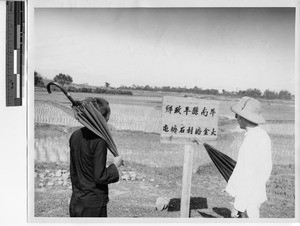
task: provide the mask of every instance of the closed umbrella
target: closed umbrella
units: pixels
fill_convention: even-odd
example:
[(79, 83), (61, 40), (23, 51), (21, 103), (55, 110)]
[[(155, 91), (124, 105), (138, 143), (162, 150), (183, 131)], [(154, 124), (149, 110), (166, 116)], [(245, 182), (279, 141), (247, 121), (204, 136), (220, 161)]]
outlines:
[(201, 139), (197, 138), (196, 137), (196, 141), (199, 145), (198, 141), (200, 141), (204, 146), (208, 154), (215, 165), (226, 181), (228, 182), (229, 179), (235, 167), (236, 163), (234, 160), (225, 154), (219, 151), (210, 145), (202, 141)]
[(47, 88), (48, 93), (51, 93), (50, 85), (54, 85), (56, 86), (65, 94), (72, 104), (72, 108), (74, 113), (75, 118), (84, 126), (106, 141), (108, 145), (108, 147), (111, 152), (115, 157), (119, 155), (118, 151), (111, 134), (107, 124), (106, 120), (103, 116), (97, 109), (95, 105), (90, 101), (76, 101), (71, 97), (67, 91), (55, 82), (52, 82), (48, 83)]
[[(199, 144), (199, 140), (204, 146), (211, 159), (215, 165), (226, 181), (227, 183), (235, 167), (236, 163), (234, 160), (225, 154), (219, 151), (210, 145), (202, 141), (202, 140), (198, 138), (197, 137), (195, 141)], [(239, 212), (241, 211), (238, 212), (239, 218), (248, 218), (247, 212)]]

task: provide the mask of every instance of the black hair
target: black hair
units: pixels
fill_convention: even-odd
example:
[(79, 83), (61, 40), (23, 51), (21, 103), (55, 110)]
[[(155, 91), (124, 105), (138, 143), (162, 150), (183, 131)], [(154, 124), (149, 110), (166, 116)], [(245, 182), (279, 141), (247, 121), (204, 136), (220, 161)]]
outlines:
[(235, 115), (236, 119), (238, 115), (241, 119), (242, 117), (242, 120), (246, 121), (247, 123), (253, 126), (258, 126), (258, 124), (248, 120), (249, 119), (247, 119), (236, 113)]
[(110, 109), (109, 102), (106, 100), (102, 98), (94, 98), (90, 97), (86, 99), (87, 102), (91, 102), (104, 117), (105, 119), (106, 117), (107, 121), (110, 114), (111, 110)]
[(246, 119), (245, 119), (248, 123), (249, 124), (253, 126), (258, 126), (258, 124), (253, 122)]

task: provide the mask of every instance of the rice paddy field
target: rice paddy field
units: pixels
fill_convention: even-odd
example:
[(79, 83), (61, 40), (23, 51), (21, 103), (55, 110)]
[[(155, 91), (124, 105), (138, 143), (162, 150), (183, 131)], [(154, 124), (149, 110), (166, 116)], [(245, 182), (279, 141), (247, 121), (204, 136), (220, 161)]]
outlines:
[[(110, 185), (109, 217), (138, 217), (173, 218), (180, 217), (180, 206), (182, 171), (184, 152), (184, 146), (176, 144), (160, 144), (161, 109), (163, 93), (148, 93), (140, 92), (130, 96), (102, 95), (78, 93), (70, 93), (74, 99), (82, 100), (89, 96), (98, 96), (107, 99), (110, 103), (112, 113), (109, 122), (109, 126), (119, 151), (125, 160), (125, 166), (120, 169), (121, 179), (118, 183)], [(74, 119), (69, 100), (60, 91), (49, 94), (45, 92), (35, 92), (35, 143), (34, 147), (35, 167), (35, 217), (68, 217), (68, 206), (71, 190), (69, 178), (62, 182), (53, 176), (59, 169), (68, 172), (69, 154), (68, 140), (73, 131), (82, 126)], [(272, 143), (273, 170), (270, 180), (267, 185), (268, 199), (261, 208), (261, 218), (295, 218), (295, 106), (293, 101), (262, 101), (263, 107), (263, 114), (267, 122), (263, 127), (270, 135)], [(215, 168), (203, 147), (193, 144), (194, 152), (193, 173), (191, 195), (190, 217), (197, 218), (230, 218), (230, 204), (233, 200), (222, 191), (226, 185), (225, 181)], [(243, 131), (239, 129), (233, 114), (230, 110), (230, 106), (239, 100), (221, 97), (210, 97), (196, 96), (200, 98), (213, 98), (219, 101), (220, 105), (218, 136), (217, 141), (207, 142), (219, 150), (236, 160), (239, 148), (243, 139)], [(156, 197), (166, 197), (171, 201), (168, 209), (163, 211), (154, 210)], [(124, 179), (128, 173), (135, 173), (135, 180)], [(112, 161), (112, 155), (108, 155), (108, 161)], [(184, 96), (184, 94), (168, 94), (173, 95)]]

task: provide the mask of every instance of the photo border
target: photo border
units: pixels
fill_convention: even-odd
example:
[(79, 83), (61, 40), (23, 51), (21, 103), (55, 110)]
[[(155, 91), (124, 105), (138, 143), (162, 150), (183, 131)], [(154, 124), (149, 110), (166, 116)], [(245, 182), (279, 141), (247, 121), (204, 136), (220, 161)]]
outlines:
[(300, 82), (299, 78), (300, 70), (299, 64), (300, 60), (300, 8), (300, 1), (298, 0), (214, 0), (109, 0), (32, 0), (27, 0), (28, 24), (28, 48), (27, 95), (27, 172), (27, 221), (31, 223), (113, 223), (198, 223), (230, 223), (253, 222), (248, 220), (239, 219), (213, 218), (215, 219), (195, 218), (110, 218), (84, 219), (45, 217), (34, 217), (34, 150), (34, 121), (34, 75), (34, 59), (34, 10), (41, 8), (233, 8), (237, 7), (244, 8), (254, 7), (257, 8), (268, 7), (272, 8), (281, 7), (288, 7), (295, 8), (295, 68), (295, 148), (295, 218), (263, 218), (255, 222), (264, 223), (292, 223), (299, 222), (299, 199), (298, 195), (299, 185), (298, 177), (299, 165), (299, 143), (296, 138), (299, 137), (299, 107), (299, 92)]

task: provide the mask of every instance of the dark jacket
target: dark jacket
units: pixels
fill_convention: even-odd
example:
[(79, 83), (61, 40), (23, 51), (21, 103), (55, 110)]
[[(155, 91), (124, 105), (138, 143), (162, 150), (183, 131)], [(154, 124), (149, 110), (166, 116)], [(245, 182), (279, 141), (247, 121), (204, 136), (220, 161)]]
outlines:
[(70, 173), (73, 195), (72, 193), (71, 203), (77, 205), (88, 207), (99, 207), (107, 204), (109, 200), (108, 195), (108, 184), (116, 182), (119, 180), (119, 175), (117, 167), (113, 164), (107, 167), (106, 168), (107, 152), (107, 142), (95, 134), (85, 127), (83, 127), (72, 134), (69, 141), (70, 149)]

